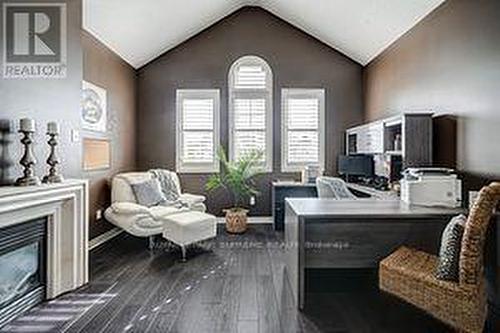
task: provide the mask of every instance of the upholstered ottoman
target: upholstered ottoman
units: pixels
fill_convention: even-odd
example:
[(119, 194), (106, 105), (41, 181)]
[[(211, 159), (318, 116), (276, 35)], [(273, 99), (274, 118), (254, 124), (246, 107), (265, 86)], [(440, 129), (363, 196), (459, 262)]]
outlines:
[(164, 238), (180, 246), (182, 250), (182, 260), (186, 261), (186, 246), (197, 242), (215, 237), (217, 233), (216, 220), (215, 216), (197, 211), (191, 211), (170, 215), (162, 217), (164, 221), (163, 230), (163, 238)]

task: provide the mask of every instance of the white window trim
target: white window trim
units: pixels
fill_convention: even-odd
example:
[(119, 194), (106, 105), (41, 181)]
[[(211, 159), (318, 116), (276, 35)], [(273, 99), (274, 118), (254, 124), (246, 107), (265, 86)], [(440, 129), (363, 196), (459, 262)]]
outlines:
[[(265, 60), (257, 56), (247, 55), (249, 56), (244, 56), (235, 61), (231, 66), (228, 77), (228, 87), (229, 93), (228, 113), (229, 149), (229, 159), (233, 162), (235, 158), (234, 137), (235, 130), (234, 125), (234, 99), (240, 97), (246, 98), (265, 97), (266, 105), (266, 125), (265, 129), (266, 141), (265, 143), (266, 147), (265, 165), (262, 166), (265, 172), (272, 172), (273, 168), (273, 100), (272, 96), (273, 78), (272, 70)], [(253, 64), (263, 66), (266, 72), (266, 77), (267, 77), (265, 90), (259, 89), (234, 89), (234, 74), (239, 66), (244, 65), (251, 65)]]
[(288, 141), (287, 114), (286, 109), (287, 103), (287, 99), (291, 97), (299, 97), (308, 98), (315, 97), (319, 99), (319, 158), (319, 166), (323, 171), (325, 167), (325, 142), (326, 138), (325, 133), (325, 89), (307, 89), (281, 88), (281, 110), (282, 108), (281, 117), (281, 172), (297, 172), (302, 171), (306, 164), (300, 163), (288, 164), (287, 158), (288, 148)]
[[(210, 173), (219, 172), (220, 161), (217, 157), (217, 152), (220, 142), (220, 89), (177, 89), (176, 92), (176, 171), (180, 173)], [(213, 133), (213, 137), (214, 141), (213, 146), (213, 153), (214, 159), (213, 163), (183, 163), (181, 157), (183, 155), (182, 136), (183, 129), (182, 128), (182, 101), (187, 98), (209, 98), (214, 100)]]

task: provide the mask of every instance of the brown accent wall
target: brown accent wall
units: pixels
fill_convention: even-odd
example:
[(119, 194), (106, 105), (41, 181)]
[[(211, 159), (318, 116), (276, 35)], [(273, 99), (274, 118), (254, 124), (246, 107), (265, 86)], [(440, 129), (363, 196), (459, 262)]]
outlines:
[[(496, 0), (448, 0), (368, 65), (364, 70), (365, 95), (364, 99), (366, 120), (372, 120), (409, 110), (431, 110), (437, 113), (452, 115), (456, 120), (456, 150), (457, 168), (465, 173), (500, 178), (500, 105), (499, 101), (500, 73), (500, 2)], [(453, 128), (442, 124), (437, 127), (441, 129), (438, 149), (442, 152), (440, 160), (453, 158)], [(449, 138), (443, 137), (442, 133), (450, 133)], [(450, 145), (446, 148), (447, 140)]]
[(136, 75), (134, 69), (108, 48), (87, 32), (82, 30), (81, 37), (83, 52), (83, 79), (106, 89), (107, 93), (108, 128), (107, 133), (101, 135), (93, 132), (82, 131), (82, 143), (84, 138), (102, 138), (109, 139), (111, 144), (111, 167), (105, 170), (87, 171), (82, 171), (82, 176), (90, 180), (90, 234), (92, 238), (110, 229), (112, 225), (104, 220), (96, 220), (96, 210), (103, 210), (109, 206), (110, 200), (110, 194), (109, 179), (116, 173), (135, 170), (136, 164)]
[[(227, 79), (229, 68), (234, 61), (245, 55), (256, 55), (265, 59), (273, 70), (273, 76), (274, 172), (262, 178), (259, 185), (261, 195), (251, 213), (255, 215), (270, 215), (271, 194), (269, 181), (279, 177), (298, 178), (298, 174), (280, 175), (280, 110), (281, 88), (326, 88), (326, 172), (333, 175), (336, 171), (336, 158), (343, 148), (343, 132), (346, 127), (360, 123), (362, 119), (362, 66), (275, 16), (262, 9), (254, 7), (245, 7), (231, 15), (140, 69), (138, 73), (138, 164), (141, 169), (159, 167), (175, 170), (175, 89), (219, 88), (221, 93), (221, 141), (226, 147), (228, 142), (227, 89)], [(185, 190), (195, 193), (204, 193), (204, 185), (207, 175), (187, 175), (181, 175), (181, 181)], [(208, 197), (209, 211), (218, 214), (229, 204), (224, 195), (217, 195), (216, 201), (213, 194)]]

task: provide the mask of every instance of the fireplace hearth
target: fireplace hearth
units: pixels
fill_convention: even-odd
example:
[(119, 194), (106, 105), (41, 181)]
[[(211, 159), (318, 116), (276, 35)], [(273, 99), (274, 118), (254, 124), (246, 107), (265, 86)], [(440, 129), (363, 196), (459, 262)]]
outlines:
[(4, 227), (0, 229), (0, 325), (1, 327), (20, 314), (46, 299), (46, 267), (47, 221), (43, 218)]

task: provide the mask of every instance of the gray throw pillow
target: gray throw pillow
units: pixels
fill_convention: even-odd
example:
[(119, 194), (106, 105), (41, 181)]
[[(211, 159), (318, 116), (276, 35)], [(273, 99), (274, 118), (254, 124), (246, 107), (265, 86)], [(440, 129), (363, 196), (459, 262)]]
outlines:
[(438, 265), (436, 269), (436, 278), (441, 280), (458, 282), (459, 276), (459, 260), (461, 247), (461, 243), (467, 218), (462, 214), (451, 219), (442, 234)]
[(138, 183), (131, 184), (132, 189), (134, 193), (138, 204), (149, 207), (157, 205), (163, 203), (166, 199), (162, 191), (160, 184), (158, 180), (153, 178), (146, 181)]

